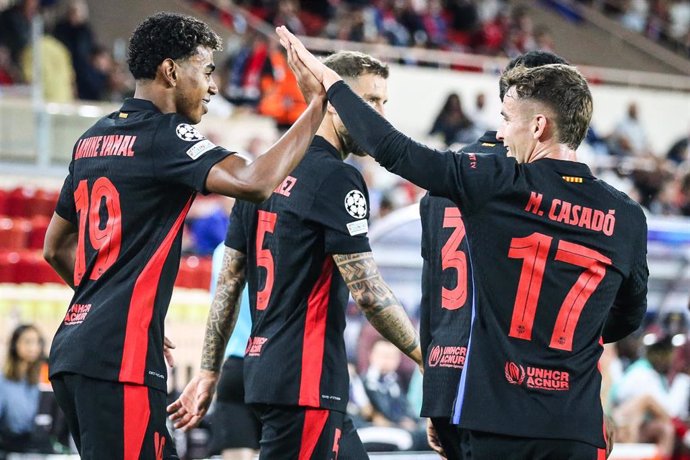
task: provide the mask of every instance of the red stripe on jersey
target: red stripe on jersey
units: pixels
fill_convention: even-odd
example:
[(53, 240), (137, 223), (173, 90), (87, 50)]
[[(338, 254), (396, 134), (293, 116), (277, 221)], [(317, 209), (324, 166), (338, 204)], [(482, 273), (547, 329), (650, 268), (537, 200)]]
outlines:
[(140, 457), (141, 450), (149, 422), (150, 414), (150, 408), (148, 396), (148, 387), (141, 385), (124, 384), (124, 460), (138, 460)]
[(119, 377), (119, 381), (144, 384), (144, 375), (148, 350), (148, 332), (154, 309), (155, 299), (158, 291), (157, 287), (165, 261), (168, 256), (172, 245), (180, 230), (194, 198), (193, 195), (189, 200), (159, 247), (148, 262), (136, 280), (132, 294), (128, 314), (121, 367)]
[(597, 460), (606, 460), (606, 450), (604, 449), (597, 449)]
[(303, 429), (298, 460), (310, 460), (313, 453), (318, 443), (320, 437), (329, 415), (329, 411), (324, 409), (311, 409), (307, 408), (305, 411), (305, 416)]
[(327, 256), (322, 267), (321, 273), (308, 298), (302, 352), (302, 366), (299, 401), (299, 406), (320, 407), (320, 384), (322, 373), (326, 324), (333, 269), (333, 263), (332, 258)]

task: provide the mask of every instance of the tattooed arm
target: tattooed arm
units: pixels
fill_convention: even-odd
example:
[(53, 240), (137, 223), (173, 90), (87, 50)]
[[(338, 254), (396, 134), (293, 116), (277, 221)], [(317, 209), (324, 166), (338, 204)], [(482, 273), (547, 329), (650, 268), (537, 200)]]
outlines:
[(353, 298), (374, 328), (413, 360), (421, 367), (422, 361), (419, 337), (402, 306), (381, 276), (371, 252), (353, 254), (333, 255), (334, 260), (351, 293)]
[(187, 385), (179, 398), (168, 407), (168, 412), (176, 427), (186, 431), (196, 426), (204, 416), (211, 402), (219, 376), (227, 342), (234, 328), (238, 315), (241, 295), (245, 282), (245, 274), (246, 256), (239, 251), (226, 247), (213, 301), (210, 310), (207, 322), (203, 346), (200, 373)]

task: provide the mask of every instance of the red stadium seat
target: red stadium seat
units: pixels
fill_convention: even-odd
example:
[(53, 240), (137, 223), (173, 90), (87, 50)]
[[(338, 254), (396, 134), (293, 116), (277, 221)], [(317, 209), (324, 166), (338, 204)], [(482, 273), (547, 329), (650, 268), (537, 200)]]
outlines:
[(15, 266), (14, 279), (14, 283), (35, 283), (39, 284), (50, 283), (64, 283), (61, 279), (48, 263), (43, 259), (42, 254), (38, 251), (24, 251), (19, 253), (19, 259)]
[(175, 286), (180, 287), (194, 289), (209, 289), (211, 277), (212, 263), (211, 259), (202, 257), (193, 256), (189, 256), (182, 259)]
[(48, 217), (41, 215), (36, 215), (31, 220), (31, 225), (32, 227), (28, 239), (27, 248), (37, 250), (42, 250), (48, 225), (50, 221)]
[(10, 251), (5, 252), (0, 252), (0, 283), (14, 283), (16, 266), (20, 259), (20, 256), (18, 252)]
[(32, 200), (36, 193), (36, 189), (32, 187), (17, 187), (9, 193), (9, 200), (8, 204), (7, 215), (13, 217), (27, 217), (31, 215), (31, 211), (28, 203)]
[(25, 219), (19, 218), (0, 218), (0, 249), (18, 250), (25, 249), (28, 243), (29, 234), (31, 230), (31, 223)]
[(29, 201), (30, 209), (30, 216), (44, 216), (49, 218), (52, 217), (59, 195), (59, 191), (39, 189), (36, 193), (34, 198)]
[(4, 189), (0, 189), (0, 216), (7, 215), (8, 213), (9, 193), (10, 192)]

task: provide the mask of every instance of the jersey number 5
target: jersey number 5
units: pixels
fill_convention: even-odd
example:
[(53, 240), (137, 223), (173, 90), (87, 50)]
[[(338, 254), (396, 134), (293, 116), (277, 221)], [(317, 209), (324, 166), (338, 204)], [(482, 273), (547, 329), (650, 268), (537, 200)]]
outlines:
[(121, 247), (121, 212), (119, 194), (112, 182), (107, 177), (101, 177), (94, 182), (90, 196), (87, 180), (81, 180), (74, 194), (76, 210), (79, 215), (78, 241), (75, 261), (74, 278), (75, 287), (79, 285), (86, 271), (85, 242), (86, 236), (87, 218), (90, 244), (98, 252), (96, 260), (88, 279), (95, 280), (100, 278), (107, 269), (111, 267), (118, 257)]
[(256, 263), (258, 267), (262, 267), (266, 269), (266, 280), (263, 289), (257, 292), (256, 306), (257, 310), (265, 310), (268, 305), (274, 282), (274, 264), (273, 257), (269, 249), (264, 249), (263, 244), (266, 233), (272, 233), (274, 232), (278, 214), (260, 210), (258, 212), (258, 221), (256, 239)]
[[(578, 278), (561, 304), (549, 346), (555, 349), (572, 351), (573, 337), (579, 318), (586, 303), (605, 275), (607, 266), (611, 265), (611, 260), (599, 252), (574, 243), (559, 241), (554, 260), (584, 268), (585, 270)], [(531, 340), (533, 326), (547, 260), (553, 238), (540, 233), (535, 233), (523, 238), (512, 238), (508, 258), (523, 260), (516, 298), (511, 321), (509, 336), (526, 340)]]
[(442, 286), (442, 294), (441, 307), (450, 310), (455, 310), (461, 308), (465, 303), (467, 299), (467, 261), (465, 252), (459, 249), (462, 242), (466, 235), (465, 227), (461, 217), (460, 210), (456, 207), (445, 208), (443, 224), (443, 228), (453, 228), (453, 231), (441, 251), (442, 265), (442, 270), (451, 269), (455, 269), (457, 273), (456, 287), (452, 289), (448, 289)]

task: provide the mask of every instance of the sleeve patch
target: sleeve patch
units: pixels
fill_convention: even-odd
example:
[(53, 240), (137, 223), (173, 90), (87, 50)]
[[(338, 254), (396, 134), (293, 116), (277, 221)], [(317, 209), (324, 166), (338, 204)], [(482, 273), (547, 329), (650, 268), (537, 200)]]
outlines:
[(368, 231), (368, 224), (366, 218), (361, 220), (356, 221), (346, 224), (350, 235), (353, 236), (362, 234), (366, 234)]
[(347, 193), (344, 203), (346, 211), (353, 217), (357, 219), (362, 219), (366, 217), (367, 211), (367, 202), (362, 192), (355, 189)]
[(194, 160), (195, 160), (205, 153), (215, 148), (217, 146), (210, 141), (205, 139), (190, 147), (186, 152), (187, 155)]
[(206, 138), (195, 128), (191, 124), (181, 123), (176, 128), (176, 133), (179, 138), (185, 141), (193, 142), (204, 139)]

